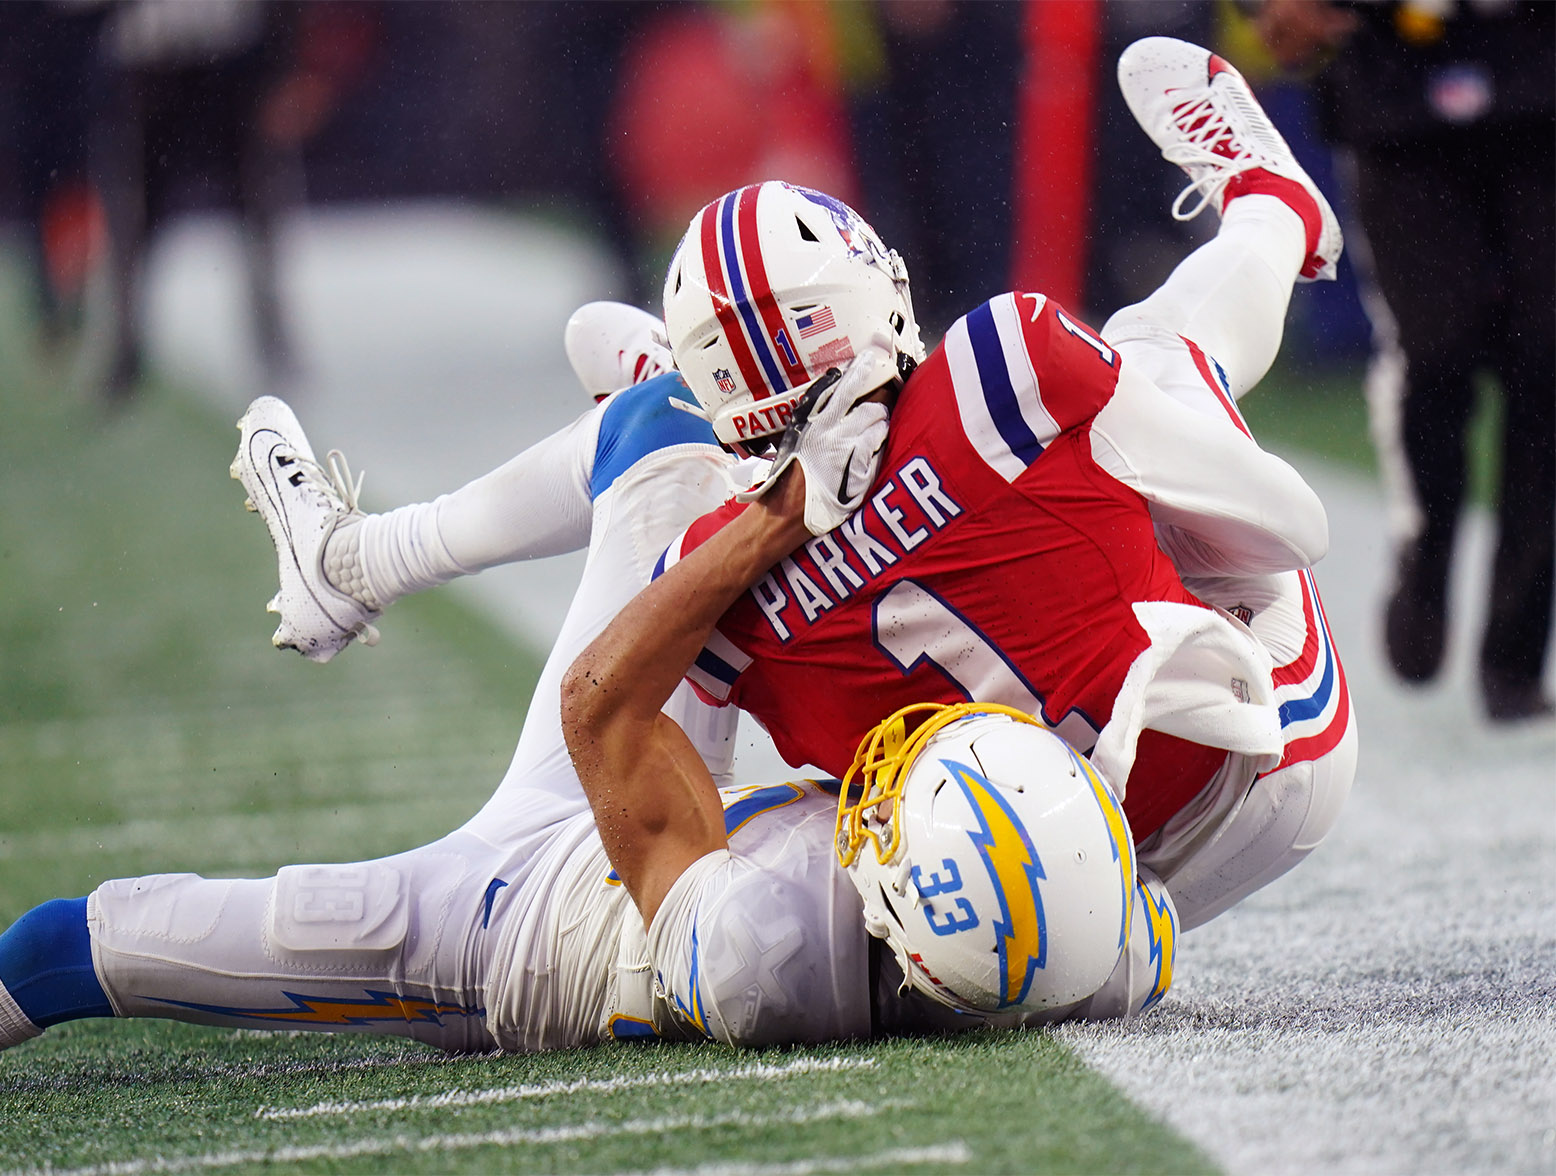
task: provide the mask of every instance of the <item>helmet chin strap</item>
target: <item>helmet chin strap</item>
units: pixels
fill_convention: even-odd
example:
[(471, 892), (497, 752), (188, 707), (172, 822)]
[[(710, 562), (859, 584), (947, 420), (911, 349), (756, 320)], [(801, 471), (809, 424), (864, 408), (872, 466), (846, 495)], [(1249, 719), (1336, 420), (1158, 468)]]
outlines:
[(672, 395), (667, 397), (668, 402), (671, 407), (703, 420), (711, 423), (711, 415), (699, 404), (690, 403), (677, 396)]

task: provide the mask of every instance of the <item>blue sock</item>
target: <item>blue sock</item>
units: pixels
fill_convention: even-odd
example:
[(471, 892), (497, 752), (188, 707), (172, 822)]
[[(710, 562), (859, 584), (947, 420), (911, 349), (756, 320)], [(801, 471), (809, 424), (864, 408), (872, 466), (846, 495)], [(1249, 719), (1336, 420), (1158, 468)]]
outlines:
[(115, 1015), (93, 967), (86, 915), (87, 898), (56, 899), (31, 909), (0, 936), (0, 982), (30, 1021), (41, 1028), (84, 1017), (110, 1017)]

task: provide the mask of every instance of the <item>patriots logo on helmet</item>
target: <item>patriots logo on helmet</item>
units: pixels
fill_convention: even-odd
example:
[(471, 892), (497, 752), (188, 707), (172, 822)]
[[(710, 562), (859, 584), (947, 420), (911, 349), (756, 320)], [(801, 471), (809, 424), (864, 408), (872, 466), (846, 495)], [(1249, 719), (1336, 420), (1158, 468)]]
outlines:
[(733, 394), (736, 390), (736, 383), (733, 379), (730, 370), (726, 368), (720, 368), (713, 371), (713, 377), (719, 390), (727, 394)]
[(827, 212), (835, 229), (852, 255), (864, 257), (870, 264), (881, 264), (887, 260), (884, 248), (866, 222), (849, 206), (836, 198), (814, 190), (802, 187), (791, 187), (798, 193)]

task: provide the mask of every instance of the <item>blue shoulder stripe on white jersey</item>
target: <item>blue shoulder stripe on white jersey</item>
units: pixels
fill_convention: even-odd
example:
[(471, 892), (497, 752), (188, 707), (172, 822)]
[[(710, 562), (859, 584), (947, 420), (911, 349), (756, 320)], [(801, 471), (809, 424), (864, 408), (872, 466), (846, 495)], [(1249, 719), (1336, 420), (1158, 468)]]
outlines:
[(612, 397), (603, 411), (590, 483), (591, 499), (597, 499), (623, 473), (644, 456), (675, 445), (695, 443), (717, 445), (711, 426), (705, 419), (674, 406), (670, 400), (677, 399), (695, 407), (695, 398), (678, 374), (671, 372), (623, 390)]
[[(946, 335), (944, 344), (963, 430), (983, 460), (1006, 481), (1014, 481), (1061, 431), (1042, 403), (1037, 378), (1027, 351), (1015, 294), (1005, 294), (982, 305), (957, 322)], [(1034, 314), (1040, 313), (1046, 302), (1040, 295), (1026, 295), (1037, 300)]]

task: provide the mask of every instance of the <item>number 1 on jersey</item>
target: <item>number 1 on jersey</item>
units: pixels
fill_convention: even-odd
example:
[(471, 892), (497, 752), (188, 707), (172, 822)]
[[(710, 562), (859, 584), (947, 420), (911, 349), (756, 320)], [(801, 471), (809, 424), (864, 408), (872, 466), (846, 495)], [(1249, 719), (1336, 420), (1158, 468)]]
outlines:
[(1060, 310), (1055, 309), (1055, 318), (1065, 330), (1095, 350), (1099, 356), (1109, 367), (1113, 367), (1115, 355), (1114, 351), (1088, 330), (1073, 321)]
[(929, 589), (912, 580), (902, 580), (876, 598), (873, 608), (874, 642), (905, 677), (923, 664), (934, 665), (968, 701), (999, 702), (1035, 715), (1083, 754), (1091, 750), (1099, 731), (1081, 712), (1071, 711), (1057, 725), (1045, 714), (1044, 702), (1012, 662), (975, 625)]

